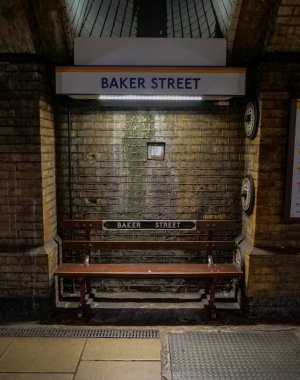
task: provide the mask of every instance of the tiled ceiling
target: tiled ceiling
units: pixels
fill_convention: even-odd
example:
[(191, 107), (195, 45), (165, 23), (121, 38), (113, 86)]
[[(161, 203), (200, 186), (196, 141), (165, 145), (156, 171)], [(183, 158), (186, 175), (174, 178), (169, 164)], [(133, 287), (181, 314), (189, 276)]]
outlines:
[[(103, 0), (66, 0), (67, 11), (76, 37), (143, 37), (210, 38), (221, 37), (220, 30), (216, 14), (214, 9), (212, 0)], [(221, 0), (224, 9), (235, 0)]]
[(188, 38), (198, 37), (199, 38), (209, 38), (220, 37), (219, 28), (211, 0), (201, 0), (203, 1), (189, 0), (184, 1), (176, 0), (167, 0), (167, 37)]
[(227, 40), (228, 56), (228, 62), (234, 62), (240, 64), (247, 62), (269, 53), (279, 54), (284, 53), (292, 54), (300, 52), (300, 0), (153, 0), (49, 0), (45, 1), (27, 0), (2, 0), (0, 4), (0, 54), (28, 53), (42, 55), (60, 63), (73, 62), (73, 45), (74, 37), (146, 37), (193, 38), (223, 37)]
[(87, 37), (132, 37), (136, 36), (137, 25), (134, 4), (134, 0), (71, 0), (67, 0), (67, 9), (72, 26), (76, 36)]

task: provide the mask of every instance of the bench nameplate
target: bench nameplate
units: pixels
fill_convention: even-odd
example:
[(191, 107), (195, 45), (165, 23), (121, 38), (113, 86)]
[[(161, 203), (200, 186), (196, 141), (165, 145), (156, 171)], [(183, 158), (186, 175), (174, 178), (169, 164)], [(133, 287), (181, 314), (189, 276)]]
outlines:
[(103, 220), (103, 229), (106, 230), (196, 230), (196, 220)]

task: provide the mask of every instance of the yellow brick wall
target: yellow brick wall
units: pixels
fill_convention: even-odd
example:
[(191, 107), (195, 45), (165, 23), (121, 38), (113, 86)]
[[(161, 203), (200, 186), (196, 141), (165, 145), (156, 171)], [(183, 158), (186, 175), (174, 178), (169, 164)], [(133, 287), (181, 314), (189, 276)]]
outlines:
[(256, 74), (257, 88), (256, 95), (259, 103), (260, 113), (258, 133), (254, 140), (245, 139), (245, 173), (253, 176), (255, 184), (255, 202), (253, 214), (249, 216), (243, 215), (243, 221), (244, 233), (254, 247), (276, 248), (285, 247), (300, 247), (300, 224), (294, 223), (286, 223), (284, 216), (285, 208), (285, 193), (287, 165), (287, 151), (289, 128), (290, 101), (293, 94), (289, 91), (293, 86), (297, 89), (298, 78), (300, 70), (299, 65), (287, 65), (283, 63), (262, 64), (257, 70)]
[[(62, 110), (58, 127), (57, 149), (58, 159), (58, 208), (60, 218), (69, 217), (70, 213), (69, 176), (71, 181), (71, 203), (73, 216), (79, 218), (152, 219), (196, 219), (213, 215), (217, 217), (240, 220), (240, 187), (243, 170), (243, 139), (241, 105), (195, 111), (104, 111), (73, 108), (71, 118), (71, 172), (69, 172), (68, 153), (68, 126), (66, 120), (66, 109)], [(165, 142), (166, 153), (164, 161), (155, 161), (147, 160), (147, 142)]]
[(37, 297), (48, 298), (52, 290), (53, 280), (53, 271), (57, 263), (58, 247), (55, 241), (56, 231), (56, 192), (54, 124), (54, 114), (49, 93), (51, 87), (49, 81), (48, 72), (44, 64), (26, 63), (12, 63), (6, 62), (1, 64), (3, 79), (1, 90), (0, 117), (0, 146), (1, 156), (0, 171), (1, 175), (0, 192), (1, 196), (0, 207), (0, 297), (27, 297), (34, 304)]
[(255, 298), (264, 297), (272, 298), (285, 297), (295, 298), (300, 297), (300, 280), (299, 276), (300, 270), (300, 255), (281, 252), (275, 252), (254, 248), (251, 253), (245, 251), (245, 262), (246, 266), (245, 281), (245, 288), (246, 296)]

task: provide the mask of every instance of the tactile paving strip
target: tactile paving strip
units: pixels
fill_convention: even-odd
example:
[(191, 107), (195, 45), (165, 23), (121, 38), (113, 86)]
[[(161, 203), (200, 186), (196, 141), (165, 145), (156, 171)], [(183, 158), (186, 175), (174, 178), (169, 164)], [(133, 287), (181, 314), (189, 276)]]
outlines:
[(74, 338), (133, 338), (137, 338), (152, 339), (159, 338), (159, 331), (154, 329), (142, 330), (132, 330), (110, 329), (91, 329), (69, 328), (20, 328), (2, 327), (0, 330), (0, 337), (51, 337)]
[(175, 333), (169, 334), (170, 356), (171, 360), (172, 380), (241, 380), (300, 380), (300, 343), (295, 334), (291, 332), (283, 332), (225, 333)]

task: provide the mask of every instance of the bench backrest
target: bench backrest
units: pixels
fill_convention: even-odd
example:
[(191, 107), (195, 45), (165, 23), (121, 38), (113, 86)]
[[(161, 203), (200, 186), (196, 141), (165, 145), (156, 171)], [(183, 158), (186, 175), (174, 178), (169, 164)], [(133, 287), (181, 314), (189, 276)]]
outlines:
[[(74, 219), (70, 220), (65, 220), (60, 223), (61, 228), (65, 229), (74, 230), (82, 229), (83, 230), (101, 230), (112, 229), (108, 226), (110, 226), (114, 223), (136, 223), (136, 227), (139, 222), (141, 227), (131, 228), (128, 229), (140, 230), (144, 230), (146, 228), (141, 228), (143, 223), (160, 223), (161, 229), (159, 226), (156, 228), (150, 228), (148, 229), (165, 230), (191, 230), (190, 224), (192, 223), (196, 231), (204, 230), (217, 231), (228, 230), (232, 230), (238, 227), (237, 221), (233, 220), (197, 220), (193, 221), (187, 220), (188, 221), (180, 220), (164, 220), (160, 221), (140, 220), (126, 220), (122, 221), (100, 220), (79, 220)], [(164, 223), (169, 223), (170, 227), (171, 225), (175, 226), (170, 228), (164, 227)], [(118, 227), (113, 230), (124, 230), (125, 228), (116, 226)]]
[[(180, 221), (176, 220), (160, 221), (147, 221), (143, 220), (127, 221), (87, 220), (64, 220), (60, 225), (63, 231), (68, 230), (72, 231), (79, 230), (84, 231), (84, 240), (79, 240), (71, 239), (63, 241), (63, 249), (85, 250), (85, 255), (90, 256), (92, 250), (96, 249), (115, 250), (206, 250), (209, 256), (213, 250), (233, 250), (235, 247), (235, 242), (232, 238), (228, 240), (228, 234), (234, 237), (238, 226), (237, 222), (233, 220), (210, 220)], [(106, 231), (111, 230), (115, 233), (119, 231), (129, 230), (138, 231), (170, 231), (205, 232), (206, 240), (182, 240), (182, 235), (180, 235), (180, 240), (128, 240), (124, 241), (116, 240), (91, 240), (91, 231)], [(216, 234), (220, 234), (226, 238), (212, 239)]]

